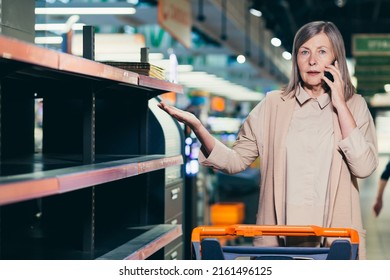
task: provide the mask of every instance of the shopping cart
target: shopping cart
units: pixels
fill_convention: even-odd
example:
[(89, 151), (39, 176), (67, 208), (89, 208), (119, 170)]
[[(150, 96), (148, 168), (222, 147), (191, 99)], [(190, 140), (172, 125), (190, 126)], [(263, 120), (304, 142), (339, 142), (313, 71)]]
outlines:
[[(243, 258), (252, 259), (266, 259), (270, 260), (289, 259), (339, 260), (353, 260), (358, 258), (359, 236), (356, 230), (348, 228), (326, 228), (315, 226), (267, 226), (255, 225), (238, 224), (227, 226), (200, 226), (193, 229), (192, 234), (192, 259), (201, 260), (230, 260)], [(335, 238), (330, 247), (266, 247), (244, 246), (222, 246), (217, 238), (221, 236), (241, 236), (245, 237), (266, 236), (305, 236), (328, 237)]]

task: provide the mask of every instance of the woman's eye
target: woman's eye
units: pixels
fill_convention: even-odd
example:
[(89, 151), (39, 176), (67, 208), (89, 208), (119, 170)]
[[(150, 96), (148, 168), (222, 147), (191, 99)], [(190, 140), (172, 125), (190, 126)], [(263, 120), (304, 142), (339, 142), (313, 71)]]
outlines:
[(326, 54), (326, 51), (324, 50), (320, 50), (319, 53), (322, 54)]
[(306, 50), (302, 50), (300, 53), (303, 55), (307, 55), (308, 53), (308, 51)]

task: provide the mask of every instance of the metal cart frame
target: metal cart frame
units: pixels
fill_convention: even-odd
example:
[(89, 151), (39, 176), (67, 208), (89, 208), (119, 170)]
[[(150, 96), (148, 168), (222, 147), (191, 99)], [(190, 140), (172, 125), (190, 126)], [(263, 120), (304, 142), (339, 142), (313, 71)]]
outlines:
[[(315, 226), (270, 226), (240, 224), (225, 226), (199, 226), (192, 230), (192, 259), (201, 260), (227, 260), (236, 259), (240, 257), (246, 257), (252, 259), (305, 259), (328, 260), (349, 260), (358, 258), (359, 238), (358, 232), (351, 228), (326, 228)], [(245, 237), (268, 236), (306, 236), (329, 237), (336, 238), (332, 243), (330, 247), (265, 247), (243, 246), (222, 246), (217, 238), (225, 236), (241, 236)]]

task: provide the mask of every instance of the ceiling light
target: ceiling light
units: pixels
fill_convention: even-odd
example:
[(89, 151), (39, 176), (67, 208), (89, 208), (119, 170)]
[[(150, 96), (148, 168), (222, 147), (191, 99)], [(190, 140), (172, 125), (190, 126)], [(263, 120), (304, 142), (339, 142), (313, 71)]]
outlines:
[(281, 45), (281, 40), (279, 38), (273, 37), (271, 40), (271, 44), (276, 47), (280, 47)]
[(244, 55), (238, 55), (236, 59), (238, 63), (242, 64), (245, 63), (246, 59)]
[(335, 0), (336, 7), (337, 6), (340, 8), (344, 7), (346, 4), (347, 0)]
[(265, 95), (247, 88), (240, 85), (235, 84), (229, 81), (217, 76), (203, 72), (195, 71), (197, 72), (179, 72), (179, 82), (185, 86), (190, 88), (194, 88), (204, 90), (211, 93), (215, 95), (222, 96), (228, 98), (232, 100), (249, 101), (257, 101), (261, 100)]
[(291, 53), (287, 52), (289, 51), (285, 51), (282, 53), (282, 57), (286, 60), (291, 60), (292, 56)]
[[(59, 23), (55, 24), (35, 24), (35, 30), (38, 31), (63, 31), (65, 28), (66, 24), (64, 23)], [(84, 25), (86, 24), (79, 23), (72, 25), (72, 30), (82, 30)]]
[(80, 17), (77, 15), (73, 15), (69, 17), (65, 23), (55, 23), (35, 24), (35, 30), (40, 31), (60, 31), (64, 33), (68, 33), (71, 30), (82, 30), (85, 24), (77, 24), (77, 20), (78, 21)]
[(193, 66), (191, 65), (178, 65), (178, 72), (189, 72), (193, 71)]
[(35, 8), (35, 14), (52, 15), (93, 15), (102, 15), (135, 14), (137, 9), (130, 7), (75, 7), (63, 7), (61, 8)]
[(35, 41), (34, 39), (35, 44), (61, 44), (63, 40), (64, 39), (60, 36), (47, 36), (45, 37), (35, 37)]
[(251, 13), (251, 14), (257, 17), (261, 17), (262, 16), (262, 12), (259, 10), (252, 8), (248, 11)]

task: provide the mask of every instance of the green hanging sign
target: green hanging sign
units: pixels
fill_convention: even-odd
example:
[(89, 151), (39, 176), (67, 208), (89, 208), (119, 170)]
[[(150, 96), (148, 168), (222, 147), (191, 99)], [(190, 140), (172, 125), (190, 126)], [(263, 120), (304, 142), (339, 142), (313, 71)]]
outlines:
[(390, 56), (390, 34), (355, 34), (353, 37), (353, 47), (352, 51), (354, 56)]

